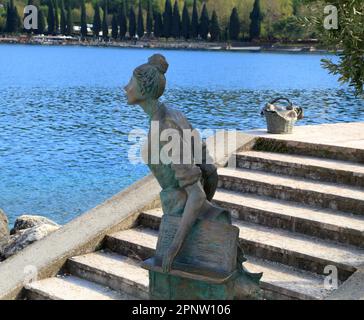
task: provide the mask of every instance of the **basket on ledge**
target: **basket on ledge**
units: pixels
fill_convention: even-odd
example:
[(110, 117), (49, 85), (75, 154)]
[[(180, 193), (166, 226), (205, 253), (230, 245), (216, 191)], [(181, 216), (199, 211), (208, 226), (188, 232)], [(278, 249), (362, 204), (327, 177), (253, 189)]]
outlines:
[[(261, 115), (266, 117), (267, 125), (267, 132), (274, 134), (291, 134), (293, 130), (293, 127), (297, 120), (303, 119), (303, 109), (300, 107), (294, 106), (288, 98), (284, 98), (280, 97), (266, 104), (262, 110)], [(283, 100), (288, 103), (287, 106), (282, 106), (276, 105), (276, 103)]]

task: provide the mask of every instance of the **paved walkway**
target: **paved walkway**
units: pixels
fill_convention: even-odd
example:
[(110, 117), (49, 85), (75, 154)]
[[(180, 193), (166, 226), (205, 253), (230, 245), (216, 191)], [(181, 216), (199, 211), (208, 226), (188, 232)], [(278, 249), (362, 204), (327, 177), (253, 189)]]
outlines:
[(293, 134), (270, 134), (264, 129), (253, 130), (246, 132), (248, 134), (270, 138), (295, 141), (305, 142), (319, 144), (331, 145), (355, 148), (364, 150), (364, 122), (354, 122), (350, 123), (327, 124), (319, 125), (314, 125), (296, 126), (294, 129)]

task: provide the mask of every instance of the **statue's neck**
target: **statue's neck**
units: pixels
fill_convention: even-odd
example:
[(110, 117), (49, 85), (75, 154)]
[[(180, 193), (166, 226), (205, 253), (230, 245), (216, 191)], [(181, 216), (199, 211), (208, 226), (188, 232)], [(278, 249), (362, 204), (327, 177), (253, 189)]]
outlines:
[(149, 119), (152, 119), (154, 115), (158, 110), (160, 105), (160, 103), (158, 99), (156, 100), (152, 99), (154, 100), (147, 100), (140, 103), (140, 105), (144, 111), (149, 117)]

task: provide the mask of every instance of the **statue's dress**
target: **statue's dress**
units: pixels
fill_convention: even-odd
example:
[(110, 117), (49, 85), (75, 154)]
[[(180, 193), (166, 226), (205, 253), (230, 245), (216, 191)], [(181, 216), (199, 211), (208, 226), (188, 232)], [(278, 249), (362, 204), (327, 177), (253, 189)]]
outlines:
[[(206, 194), (208, 200), (211, 200), (215, 192), (217, 184), (217, 179), (216, 166), (207, 162), (208, 156), (205, 144), (201, 141), (194, 141), (198, 148), (199, 144), (202, 149), (202, 163), (196, 164), (193, 157), (193, 143), (186, 140), (183, 134), (183, 130), (193, 130), (192, 126), (183, 114), (177, 110), (168, 107), (164, 104), (160, 104), (158, 109), (151, 119), (159, 125), (158, 136), (152, 137), (153, 133), (149, 130), (149, 142), (159, 140), (159, 152), (163, 154), (163, 148), (168, 142), (164, 141), (160, 141), (159, 137), (164, 130), (173, 130), (174, 134), (178, 136), (181, 151), (179, 164), (173, 163), (166, 164), (161, 162), (157, 164), (151, 164), (151, 156), (148, 160), (148, 166), (158, 181), (162, 189), (160, 196), (164, 215), (182, 216), (187, 199), (187, 194), (185, 187), (193, 184), (200, 180)], [(220, 208), (221, 214), (214, 214), (215, 218), (222, 222), (231, 223), (230, 212), (221, 208), (215, 207), (215, 211)], [(183, 150), (190, 150), (192, 158), (189, 164), (183, 164)], [(152, 150), (150, 144), (148, 150)]]

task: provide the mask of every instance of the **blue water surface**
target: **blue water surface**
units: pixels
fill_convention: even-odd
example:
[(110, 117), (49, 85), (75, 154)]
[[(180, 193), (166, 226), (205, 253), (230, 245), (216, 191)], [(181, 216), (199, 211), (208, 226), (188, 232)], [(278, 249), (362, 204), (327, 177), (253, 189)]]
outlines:
[(273, 97), (282, 95), (291, 98), (295, 103), (304, 107), (306, 117), (300, 125), (339, 122), (364, 121), (364, 100), (354, 96), (351, 90), (338, 84), (337, 79), (321, 68), (320, 61), (324, 56), (315, 54), (242, 53), (187, 51), (175, 51), (79, 47), (0, 45), (0, 207), (7, 213), (11, 224), (18, 215), (25, 213), (44, 215), (60, 223), (65, 223), (108, 198), (147, 174), (149, 170), (142, 164), (130, 164), (127, 155), (132, 142), (128, 142), (128, 134), (133, 129), (140, 128), (147, 129), (147, 119), (139, 107), (127, 107), (122, 88), (128, 81), (134, 67), (145, 62), (151, 54), (159, 52), (165, 55), (170, 64), (167, 76), (168, 84), (166, 93), (163, 99), (186, 114), (195, 127), (202, 129), (233, 129), (246, 130), (264, 127), (265, 123), (259, 114), (260, 108)]

